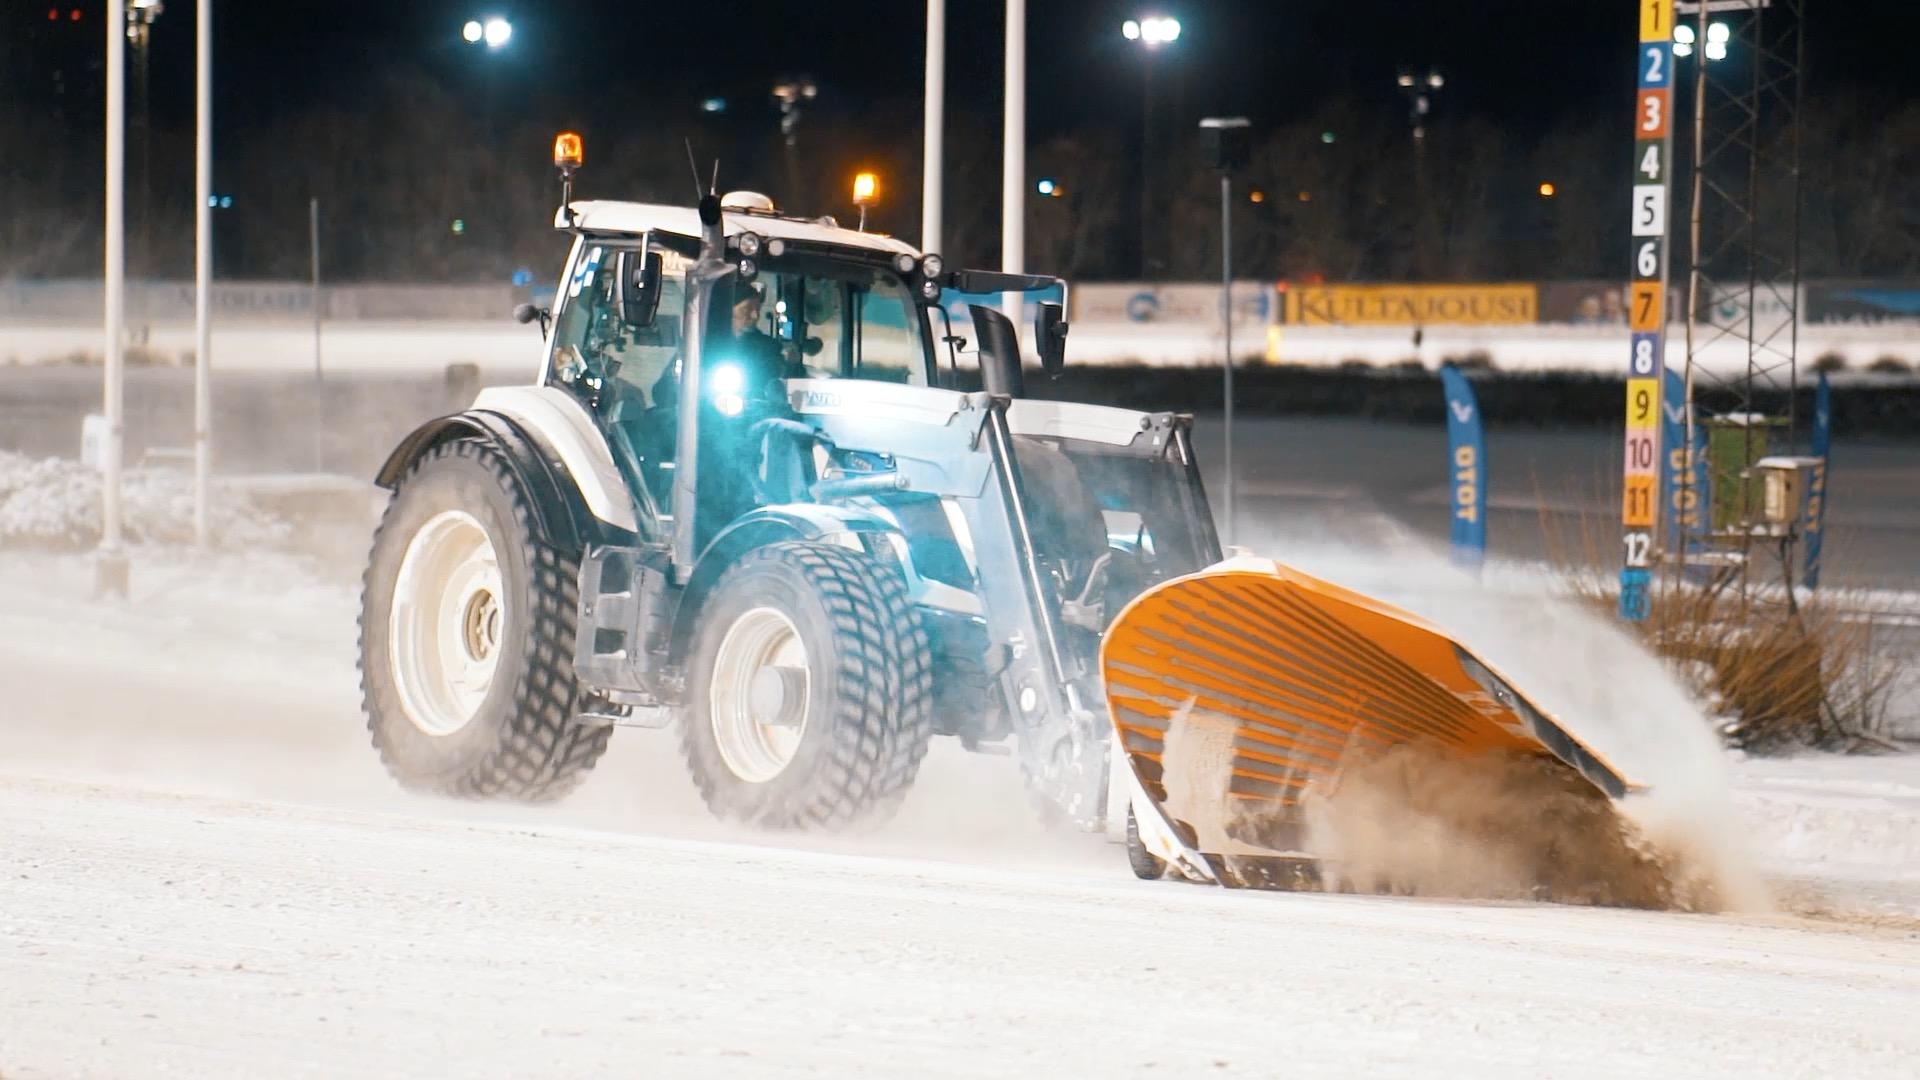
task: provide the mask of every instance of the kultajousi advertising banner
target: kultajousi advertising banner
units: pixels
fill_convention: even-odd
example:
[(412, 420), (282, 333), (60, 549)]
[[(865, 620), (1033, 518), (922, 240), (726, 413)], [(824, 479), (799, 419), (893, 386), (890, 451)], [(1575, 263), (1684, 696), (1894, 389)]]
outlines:
[(1298, 326), (1378, 326), (1505, 325), (1532, 324), (1538, 320), (1538, 289), (1533, 283), (1513, 284), (1416, 285), (1396, 284), (1293, 286), (1283, 291), (1285, 323)]

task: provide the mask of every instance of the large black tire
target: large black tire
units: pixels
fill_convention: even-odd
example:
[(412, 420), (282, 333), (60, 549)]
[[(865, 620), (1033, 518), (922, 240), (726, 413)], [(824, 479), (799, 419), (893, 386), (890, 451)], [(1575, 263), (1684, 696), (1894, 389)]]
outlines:
[[(583, 779), (605, 750), (612, 729), (575, 723), (579, 692), (573, 667), (579, 554), (549, 545), (538, 533), (527, 496), (500, 453), (481, 443), (456, 439), (424, 454), (403, 477), (376, 533), (363, 586), (360, 639), (363, 700), (372, 741), (388, 771), (406, 788), (461, 796), (548, 800), (565, 795)], [(463, 727), (439, 734), (414, 721), (396, 678), (392, 615), (397, 580), (410, 545), (425, 525), (449, 511), (461, 511), (481, 525), (497, 559), (502, 604), (491, 684)]]
[[(836, 828), (885, 820), (904, 798), (924, 757), (932, 731), (931, 647), (896, 567), (866, 554), (830, 544), (788, 541), (749, 552), (721, 578), (702, 606), (688, 667), (687, 704), (682, 715), (682, 748), (692, 777), (708, 807), (719, 817), (775, 829)], [(768, 607), (784, 615), (805, 648), (809, 675), (806, 719), (789, 761), (773, 776), (750, 780), (731, 767), (719, 744), (714, 717), (714, 676), (723, 640), (745, 614)]]

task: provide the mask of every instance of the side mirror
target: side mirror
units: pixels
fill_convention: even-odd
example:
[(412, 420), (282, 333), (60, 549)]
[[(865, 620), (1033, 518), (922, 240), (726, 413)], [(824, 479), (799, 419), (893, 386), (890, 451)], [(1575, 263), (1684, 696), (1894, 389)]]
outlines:
[(1042, 368), (1049, 378), (1058, 378), (1063, 371), (1065, 344), (1068, 328), (1061, 304), (1043, 302), (1038, 305), (1034, 325), (1036, 343)]
[(983, 389), (996, 397), (1021, 398), (1025, 396), (1024, 387), (1023, 362), (1014, 326), (1005, 314), (994, 308), (977, 305), (968, 305), (978, 340)]
[(549, 327), (550, 309), (539, 307), (529, 302), (524, 302), (514, 307), (513, 318), (518, 323), (524, 325), (538, 320), (544, 335)]
[(619, 255), (620, 286), (618, 302), (622, 321), (630, 327), (643, 328), (653, 326), (660, 302), (662, 271), (662, 257), (658, 251), (645, 250), (624, 252)]

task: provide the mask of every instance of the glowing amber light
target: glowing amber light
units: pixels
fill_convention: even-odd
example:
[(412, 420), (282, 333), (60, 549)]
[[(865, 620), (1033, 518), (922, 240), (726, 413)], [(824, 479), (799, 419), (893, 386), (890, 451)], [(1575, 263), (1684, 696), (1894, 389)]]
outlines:
[(1556, 186), (1550, 182), (1542, 182), (1538, 188), (1538, 192), (1541, 197), (1553, 197), (1556, 193)]
[(879, 194), (879, 182), (876, 174), (869, 172), (863, 172), (856, 175), (853, 182), (853, 200), (856, 205), (865, 205), (877, 201)]
[(583, 140), (579, 134), (572, 132), (562, 132), (555, 137), (553, 148), (553, 160), (556, 167), (564, 169), (578, 168), (583, 164), (584, 156)]
[(1249, 201), (1256, 204), (1263, 203), (1266, 198), (1265, 194), (1262, 190), (1255, 189), (1249, 193)]

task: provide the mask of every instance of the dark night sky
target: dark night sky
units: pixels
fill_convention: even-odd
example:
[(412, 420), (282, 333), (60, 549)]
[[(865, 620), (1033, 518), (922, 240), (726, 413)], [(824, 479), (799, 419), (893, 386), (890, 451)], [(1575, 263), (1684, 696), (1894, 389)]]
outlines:
[[(401, 104), (368, 101), (362, 80), (368, 72), (412, 63), (452, 87), (493, 94), (503, 120), (563, 123), (698, 123), (695, 103), (712, 94), (733, 96), (730, 122), (775, 122), (766, 90), (779, 73), (806, 72), (826, 91), (819, 108), (857, 116), (878, 102), (910, 103), (920, 92), (924, 5), (918, 0), (786, 0), (709, 0), (703, 3), (492, 0), (332, 0), (322, 3), (216, 0), (221, 129), (244, 131), (272, 114), (323, 102), (354, 107)], [(1181, 18), (1183, 38), (1156, 59), (1157, 78), (1187, 116), (1240, 111), (1259, 121), (1297, 117), (1343, 92), (1391, 105), (1397, 67), (1435, 65), (1448, 75), (1445, 111), (1477, 114), (1525, 137), (1537, 137), (1562, 118), (1628, 107), (1635, 8), (1631, 0), (1477, 0), (1473, 3), (1376, 0), (1030, 0), (1030, 132), (1037, 139), (1078, 126), (1135, 123), (1141, 87), (1141, 50), (1118, 33), (1122, 19), (1154, 10)], [(1857, 82), (1903, 98), (1920, 91), (1920, 68), (1909, 59), (1920, 11), (1910, 0), (1808, 0), (1809, 93), (1830, 82)], [(1001, 3), (996, 0), (950, 0), (949, 104), (991, 117), (1000, 100)], [(155, 33), (156, 120), (165, 128), (190, 121), (192, 0), (172, 0)], [(503, 14), (516, 24), (511, 47), (490, 56), (458, 40), (464, 19)], [(50, 0), (8, 0), (7, 32), (44, 17)], [(99, 0), (86, 0), (88, 33), (63, 35), (98, 50)]]

